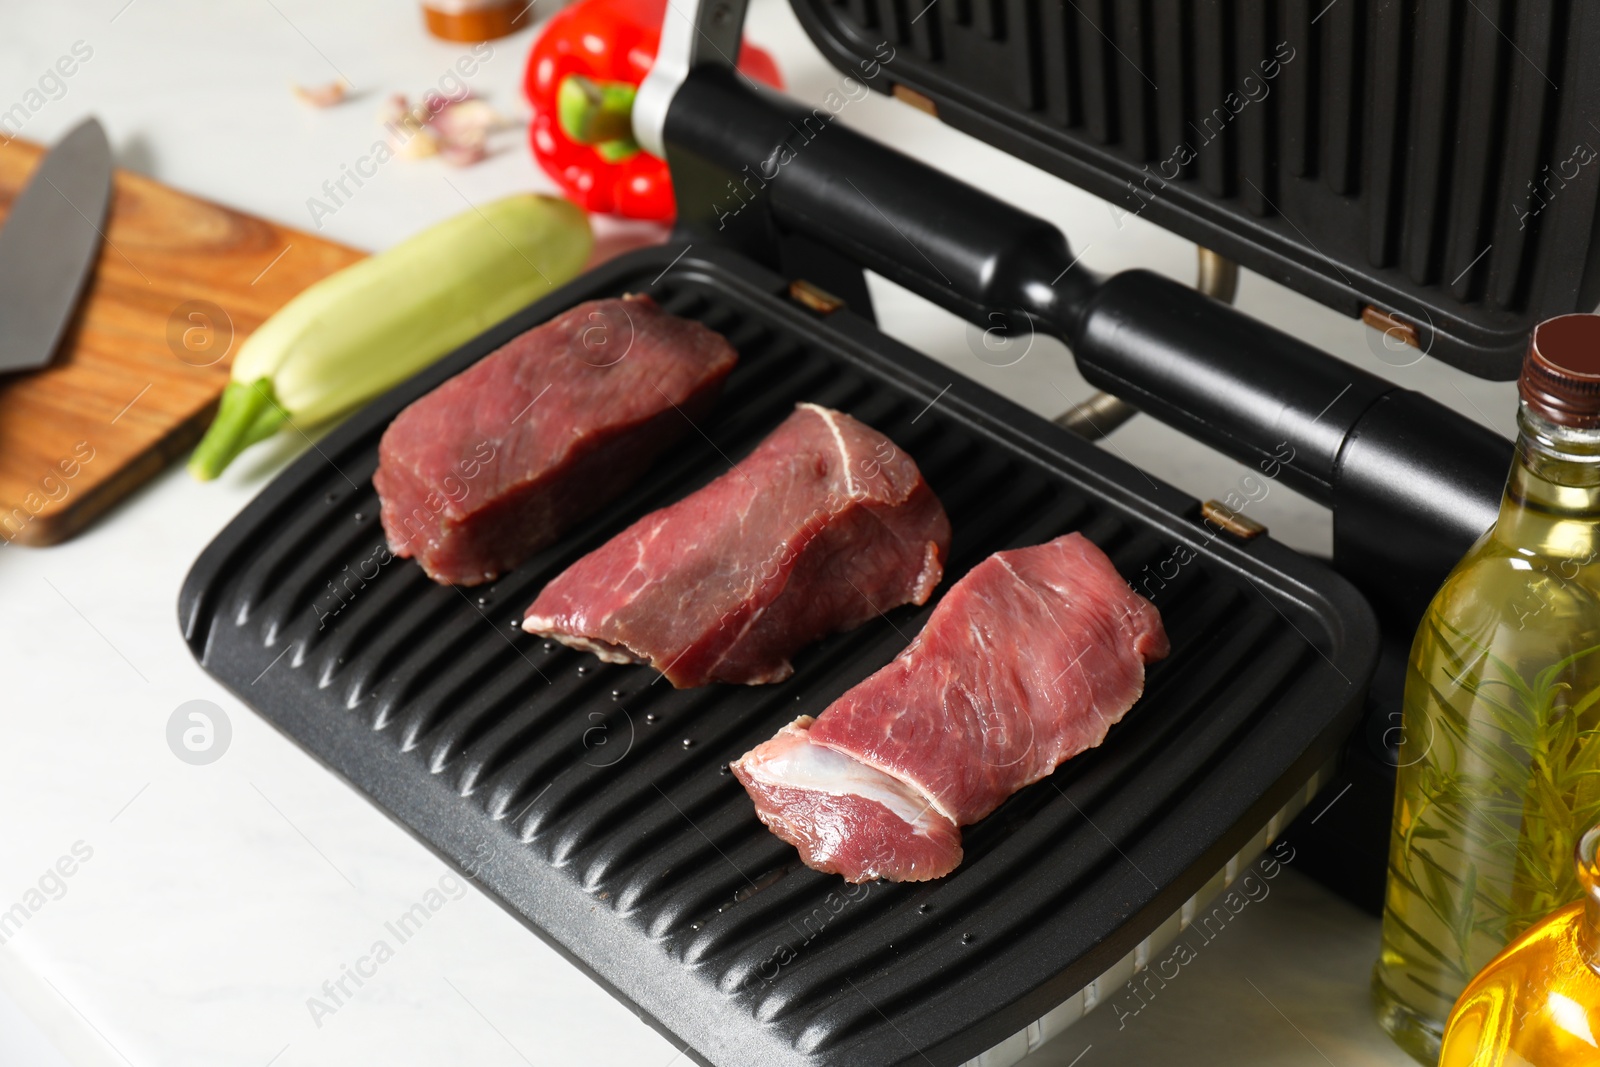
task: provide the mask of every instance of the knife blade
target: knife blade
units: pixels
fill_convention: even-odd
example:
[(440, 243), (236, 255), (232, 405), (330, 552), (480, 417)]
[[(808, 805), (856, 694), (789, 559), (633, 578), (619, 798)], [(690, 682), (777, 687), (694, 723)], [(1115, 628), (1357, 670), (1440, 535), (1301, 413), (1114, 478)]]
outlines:
[(69, 326), (100, 249), (112, 185), (112, 159), (105, 132), (96, 119), (89, 118), (72, 130), (48, 152), (15, 200), (0, 232), (0, 373), (34, 369), (49, 364)]

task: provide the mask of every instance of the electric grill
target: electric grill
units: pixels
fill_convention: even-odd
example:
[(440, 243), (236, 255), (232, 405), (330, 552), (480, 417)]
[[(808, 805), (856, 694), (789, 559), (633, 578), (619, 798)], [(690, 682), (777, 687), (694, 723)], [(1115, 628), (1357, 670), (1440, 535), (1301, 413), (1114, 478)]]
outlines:
[[(203, 667), (703, 1064), (1011, 1064), (1118, 990), (1280, 831), (1342, 761), (1367, 750), (1360, 727), (1382, 638), (1408, 632), (1443, 571), (1492, 519), (1509, 444), (1441, 407), (1286, 337), (1203, 295), (1143, 271), (1096, 278), (1051, 226), (837, 125), (828, 113), (756, 91), (732, 72), (744, 10), (737, 0), (672, 3), (657, 63), (634, 112), (637, 137), (671, 162), (681, 215), (675, 241), (599, 268), (489, 332), (349, 420), (268, 487), (199, 558), (180, 596), (181, 627)], [(1476, 371), (1505, 375), (1532, 320), (1592, 304), (1593, 256), (1569, 236), (1594, 224), (1595, 176), (1581, 172), (1534, 222), (1518, 253), (1492, 251), (1453, 282), (1454, 249), (1501, 224), (1490, 205), (1594, 103), (1594, 19), (1573, 6), (1486, 8), (1499, 45), (1452, 5), (1337, 2), (1314, 18), (1259, 3), (793, 0), (808, 33), (846, 71), (1347, 310)], [(851, 886), (809, 870), (761, 824), (725, 765), (800, 713), (814, 713), (900, 651), (933, 607), (907, 608), (806, 651), (785, 684), (672, 691), (645, 668), (614, 666), (520, 633), (521, 612), (546, 580), (642, 514), (698, 488), (750, 448), (802, 399), (838, 407), (882, 430), (913, 456), (949, 511), (955, 534), (945, 587), (990, 552), (1081, 529), (1162, 609), (1175, 652), (1150, 672), (1146, 696), (1106, 740), (965, 831), (963, 867), (933, 884)], [(639, 291), (726, 334), (743, 357), (715, 413), (631, 492), (512, 574), (476, 590), (435, 586), (409, 561), (385, 561), (371, 480), (380, 434), (401, 408), (511, 338), (579, 300)], [(861, 270), (870, 268), (979, 324), (1061, 336), (1093, 384), (1333, 507), (1335, 574), (888, 339), (875, 329)], [(1241, 111), (1158, 191), (1138, 184), (1176, 127), (1202, 116), (1281, 39), (1305, 61), (1273, 106)], [(1419, 139), (1441, 90), (1431, 74), (1465, 83), (1489, 75), (1494, 117), (1471, 143)], [(1512, 59), (1540, 42), (1564, 89), (1543, 93)], [(1395, 72), (1399, 47), (1426, 61)]]

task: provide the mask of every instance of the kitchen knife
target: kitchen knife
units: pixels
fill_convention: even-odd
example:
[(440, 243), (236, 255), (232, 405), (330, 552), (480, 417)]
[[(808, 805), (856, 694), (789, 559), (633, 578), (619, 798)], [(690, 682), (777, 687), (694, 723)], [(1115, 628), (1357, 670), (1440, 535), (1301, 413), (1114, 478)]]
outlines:
[(112, 161), (106, 134), (96, 119), (90, 118), (73, 129), (45, 156), (14, 203), (0, 231), (0, 373), (40, 368), (50, 363), (68, 327), (99, 252), (112, 184)]

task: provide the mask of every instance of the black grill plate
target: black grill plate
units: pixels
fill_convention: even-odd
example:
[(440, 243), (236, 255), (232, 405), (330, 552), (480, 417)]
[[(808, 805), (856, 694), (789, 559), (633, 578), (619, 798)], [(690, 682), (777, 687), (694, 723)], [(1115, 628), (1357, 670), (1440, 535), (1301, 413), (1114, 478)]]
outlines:
[[(1091, 981), (1180, 906), (1331, 756), (1356, 719), (1376, 650), (1368, 607), (1339, 577), (1264, 537), (1243, 547), (1197, 523), (1195, 502), (887, 338), (846, 310), (823, 319), (784, 299), (781, 280), (733, 256), (669, 247), (636, 253), (589, 274), (489, 332), (349, 420), (270, 485), (201, 555), (180, 594), (181, 627), (200, 662), (244, 700), (698, 1059), (711, 1065), (958, 1064), (1016, 1032)], [(932, 608), (905, 609), (808, 650), (783, 685), (674, 691), (647, 668), (613, 666), (522, 634), (515, 626), (543, 581), (641, 515), (709, 481), (774, 427), (800, 399), (836, 406), (876, 426), (912, 454), (947, 507), (956, 531), (946, 585), (991, 552), (1081, 529), (1133, 580), (1155, 574), (1181, 544), (1196, 555), (1156, 592), (1175, 652), (1151, 671), (1146, 696), (1101, 746), (1017, 795), (965, 835), (966, 863), (936, 884), (855, 887), (811, 871), (763, 827), (725, 765), (800, 713), (813, 713), (898, 653)], [(622, 501), (495, 585), (468, 590), (436, 586), (410, 561), (385, 562), (371, 476), (380, 435), (397, 410), (511, 338), (580, 300), (648, 290), (668, 309), (724, 331), (743, 356), (714, 415)]]

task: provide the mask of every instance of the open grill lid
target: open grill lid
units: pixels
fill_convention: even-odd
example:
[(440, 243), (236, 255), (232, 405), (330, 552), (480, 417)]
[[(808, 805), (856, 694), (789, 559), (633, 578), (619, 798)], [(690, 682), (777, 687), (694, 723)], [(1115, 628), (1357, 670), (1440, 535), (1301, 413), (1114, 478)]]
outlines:
[(1586, 117), (1600, 112), (1600, 9), (1587, 4), (1374, 0), (1278, 5), (1253, 0), (791, 0), (801, 22), (831, 63), (853, 74), (880, 63), (885, 76), (862, 80), (937, 114), (948, 123), (1345, 313), (1393, 331), (1423, 351), (1483, 378), (1514, 378), (1532, 325), (1548, 316), (1592, 309), (1600, 298), (1600, 129)]

